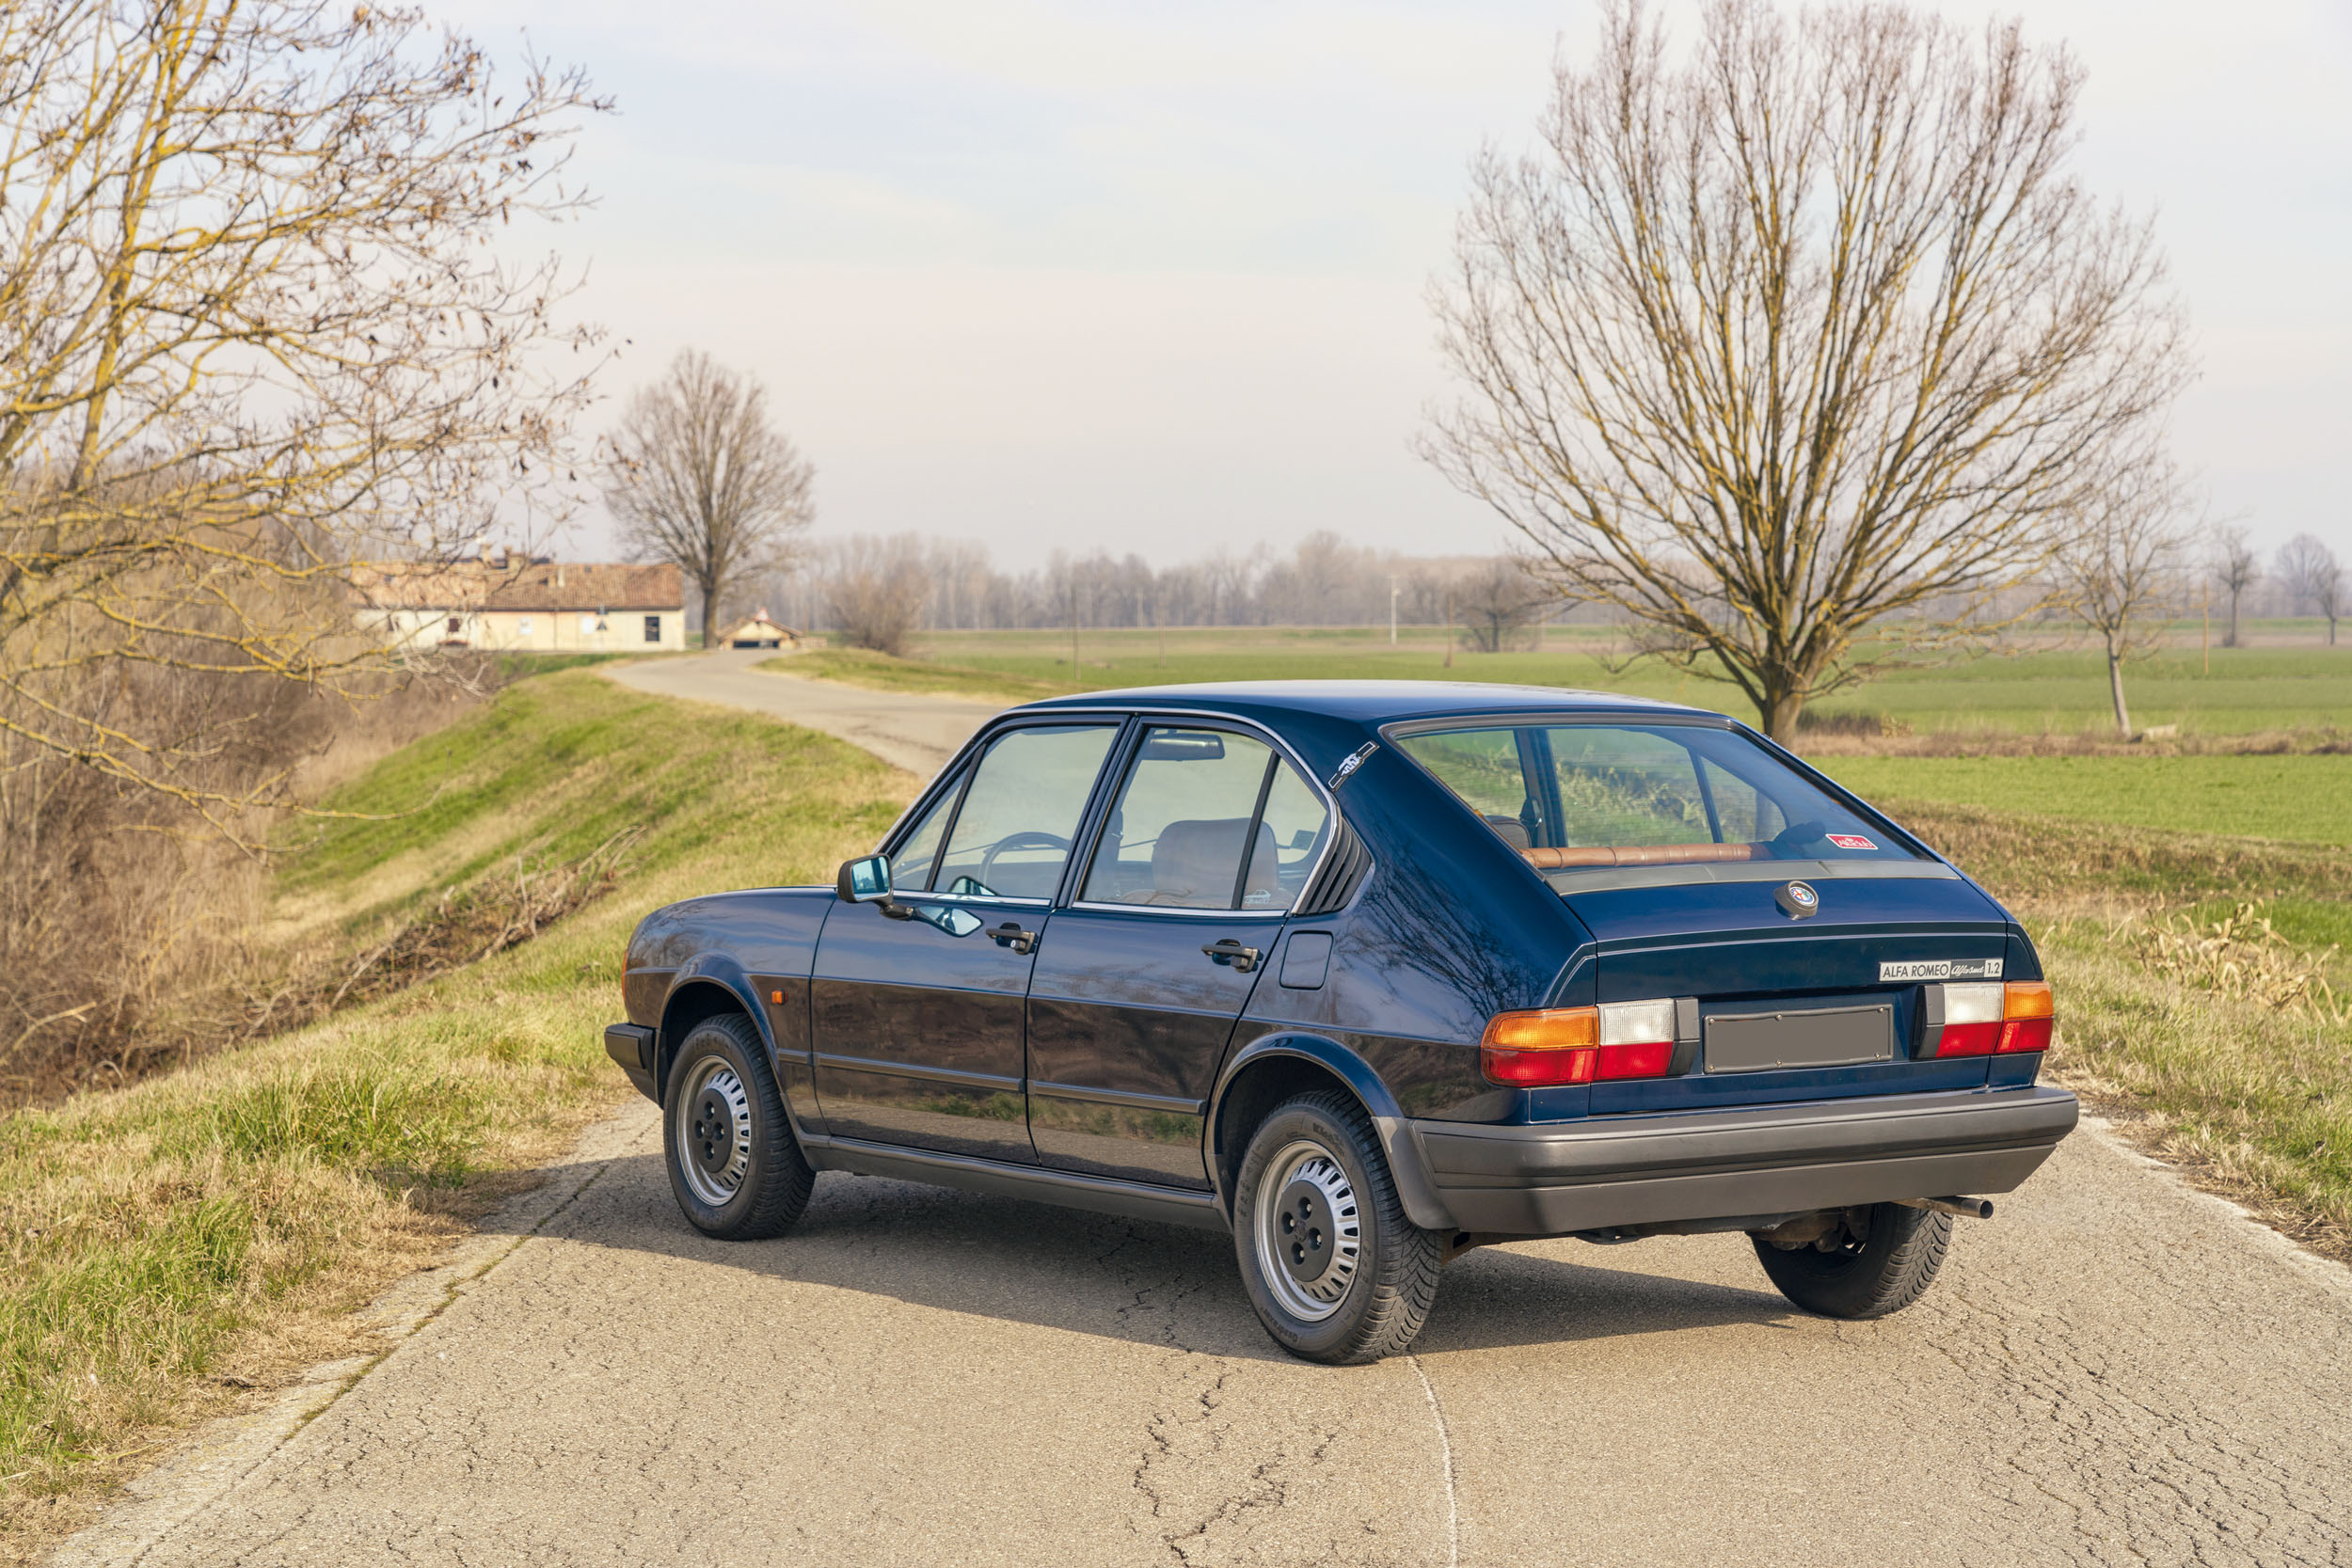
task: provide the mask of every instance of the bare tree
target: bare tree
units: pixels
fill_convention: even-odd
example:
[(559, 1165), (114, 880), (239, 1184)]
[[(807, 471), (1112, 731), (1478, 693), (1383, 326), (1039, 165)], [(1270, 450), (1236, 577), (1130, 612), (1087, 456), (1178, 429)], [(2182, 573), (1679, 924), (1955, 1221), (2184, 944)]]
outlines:
[(770, 424), (765, 391), (755, 376), (723, 369), (696, 349), (681, 351), (660, 381), (634, 393), (620, 427), (610, 438), (605, 496), (628, 546), (641, 558), (675, 562), (700, 594), (706, 640), (714, 635), (725, 594), (743, 578), (781, 568), (788, 540), (814, 522), (813, 470), (789, 439)]
[(821, 565), (828, 619), (844, 643), (898, 657), (906, 655), (909, 638), (919, 624), (930, 585), (926, 542), (916, 535), (903, 534), (882, 539), (861, 537), (834, 542), (826, 548)]
[(2279, 550), (2273, 573), (2285, 584), (2299, 609), (2308, 603), (2328, 620), (2329, 646), (2335, 645), (2337, 623), (2343, 612), (2346, 587), (2346, 571), (2332, 551), (2314, 535), (2306, 532), (2296, 536)]
[(2166, 632), (2165, 617), (2179, 602), (2188, 561), (2190, 489), (2169, 461), (2153, 459), (2121, 466), (2065, 525), (2052, 562), (2058, 600), (2101, 639), (2118, 732), (2128, 737), (2133, 731), (2122, 683), (2123, 661), (2158, 644)]
[(1518, 562), (1497, 558), (1457, 578), (1453, 589), (1454, 617), (1461, 624), (1463, 643), (1472, 651), (1497, 653), (1533, 641), (1530, 632), (1547, 607), (1557, 604), (1557, 595), (1534, 579)]
[(433, 549), (506, 519), (566, 462), (565, 428), (586, 397), (581, 360), (552, 370), (550, 348), (586, 349), (596, 335), (556, 321), (568, 286), (554, 261), (518, 267), (498, 259), (515, 216), (569, 213), (581, 198), (563, 182), (573, 114), (601, 109), (581, 77), (528, 63), (518, 79), (494, 86), (489, 61), (464, 37), (428, 33), (415, 11), (274, 0), (58, 0), (0, 10), (0, 772), (49, 761), (170, 796), (230, 832), (249, 807), (282, 795), (283, 770), (230, 782), (208, 763), (229, 738), (167, 720), (187, 704), (126, 705), (133, 671), (171, 671), (193, 682), (250, 676), (346, 688), (381, 669), (389, 649), (354, 626), (347, 589), (353, 562), (380, 550)]
[(2228, 598), (2229, 619), (2222, 645), (2233, 648), (2240, 646), (2239, 615), (2241, 597), (2261, 576), (2256, 554), (2243, 526), (2228, 526), (2217, 530), (2213, 537), (2210, 567), (2214, 579), (2222, 587)]
[(1451, 283), (1434, 300), (1464, 396), (1425, 438), (1426, 455), (1529, 537), (1564, 595), (1614, 607), (1641, 628), (1643, 649), (1740, 688), (1772, 735), (1789, 739), (1804, 704), (1892, 661), (1915, 658), (1984, 633), (1997, 595), (2040, 568), (2051, 522), (2082, 503), (2083, 480), (2168, 404), (2185, 379), (2181, 327), (2149, 225), (2099, 208), (2069, 171), (2082, 72), (2064, 50), (2029, 48), (2013, 23), (1975, 37), (1901, 6), (1825, 6), (1790, 23), (1763, 0), (1715, 0), (1689, 64), (1671, 62), (1663, 33), (1638, 4), (1611, 4), (1590, 69), (1561, 61), (1535, 154), (1477, 158)]

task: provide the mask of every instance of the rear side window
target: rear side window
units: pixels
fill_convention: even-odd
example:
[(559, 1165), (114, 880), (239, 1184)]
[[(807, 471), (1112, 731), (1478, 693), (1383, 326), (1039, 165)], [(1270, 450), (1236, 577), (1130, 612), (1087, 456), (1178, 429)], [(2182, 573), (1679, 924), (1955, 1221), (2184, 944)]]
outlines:
[(1328, 830), (1327, 812), (1310, 786), (1263, 741), (1231, 732), (1157, 725), (1144, 734), (1094, 854), (1081, 895), (1083, 901), (1199, 910), (1287, 911), (1295, 902)]
[(1397, 743), (1538, 869), (1568, 871), (1600, 866), (1805, 860), (1913, 860), (1914, 854), (1740, 734), (1699, 725), (1481, 725), (1400, 736)]

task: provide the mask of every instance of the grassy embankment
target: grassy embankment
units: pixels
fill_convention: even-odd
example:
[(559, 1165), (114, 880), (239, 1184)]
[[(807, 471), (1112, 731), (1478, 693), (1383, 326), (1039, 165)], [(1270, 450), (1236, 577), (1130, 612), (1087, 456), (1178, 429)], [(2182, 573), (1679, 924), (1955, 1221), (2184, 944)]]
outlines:
[(177, 1426), (349, 1345), (342, 1314), (444, 1243), (628, 1092), (602, 1054), (600, 1028), (615, 1015), (621, 946), (634, 920), (660, 902), (715, 887), (825, 879), (841, 858), (871, 844), (900, 807), (909, 782), (850, 747), (764, 720), (640, 697), (583, 671), (521, 682), (453, 725), (383, 760), (326, 803), (357, 812), (406, 812), (392, 821), (339, 820), (280, 879), (277, 907), (287, 945), (362, 950), (405, 912), (432, 908), (443, 891), (512, 875), (516, 860), (572, 861), (628, 832), (616, 887), (533, 941), (291, 1034), (224, 1053), (173, 1074), (0, 1120), (0, 1556), (47, 1539), (80, 1516), (91, 1491)]
[(2201, 1181), (2242, 1200), (2318, 1250), (2352, 1261), (2352, 855), (2339, 843), (2263, 840), (2003, 815), (1932, 802), (1889, 800), (1887, 809), (2006, 899), (2032, 931), (2059, 996), (2060, 1028), (2050, 1071), (2127, 1120), (2127, 1130), (2153, 1150), (2180, 1162)]

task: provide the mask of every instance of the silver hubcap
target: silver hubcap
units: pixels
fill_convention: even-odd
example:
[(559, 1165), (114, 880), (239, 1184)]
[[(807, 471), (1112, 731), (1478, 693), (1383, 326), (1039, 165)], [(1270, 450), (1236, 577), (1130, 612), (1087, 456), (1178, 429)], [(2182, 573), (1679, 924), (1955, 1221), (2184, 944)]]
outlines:
[(1300, 1139), (1284, 1146), (1267, 1165), (1256, 1192), (1253, 1226), (1262, 1275), (1278, 1302), (1291, 1314), (1305, 1321), (1320, 1321), (1337, 1312), (1356, 1276), (1361, 1255), (1361, 1222), (1357, 1196), (1343, 1167), (1327, 1148), (1312, 1140)]
[(688, 1186), (701, 1201), (713, 1207), (723, 1206), (736, 1195), (748, 1169), (752, 1147), (752, 1132), (747, 1092), (739, 1075), (723, 1058), (713, 1056), (699, 1061), (686, 1079), (675, 1105), (676, 1164)]

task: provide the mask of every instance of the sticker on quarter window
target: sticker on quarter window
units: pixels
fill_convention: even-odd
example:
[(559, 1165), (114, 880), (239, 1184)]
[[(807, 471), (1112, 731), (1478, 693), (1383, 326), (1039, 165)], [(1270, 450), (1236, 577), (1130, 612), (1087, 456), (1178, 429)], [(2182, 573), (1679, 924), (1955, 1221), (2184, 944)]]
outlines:
[(1878, 847), (1869, 839), (1859, 834), (1833, 833), (1826, 835), (1829, 843), (1837, 847), (1848, 849), (1873, 850)]
[(2001, 978), (2004, 960), (1999, 958), (1971, 960), (1935, 960), (1883, 961), (1879, 967), (1880, 983)]

